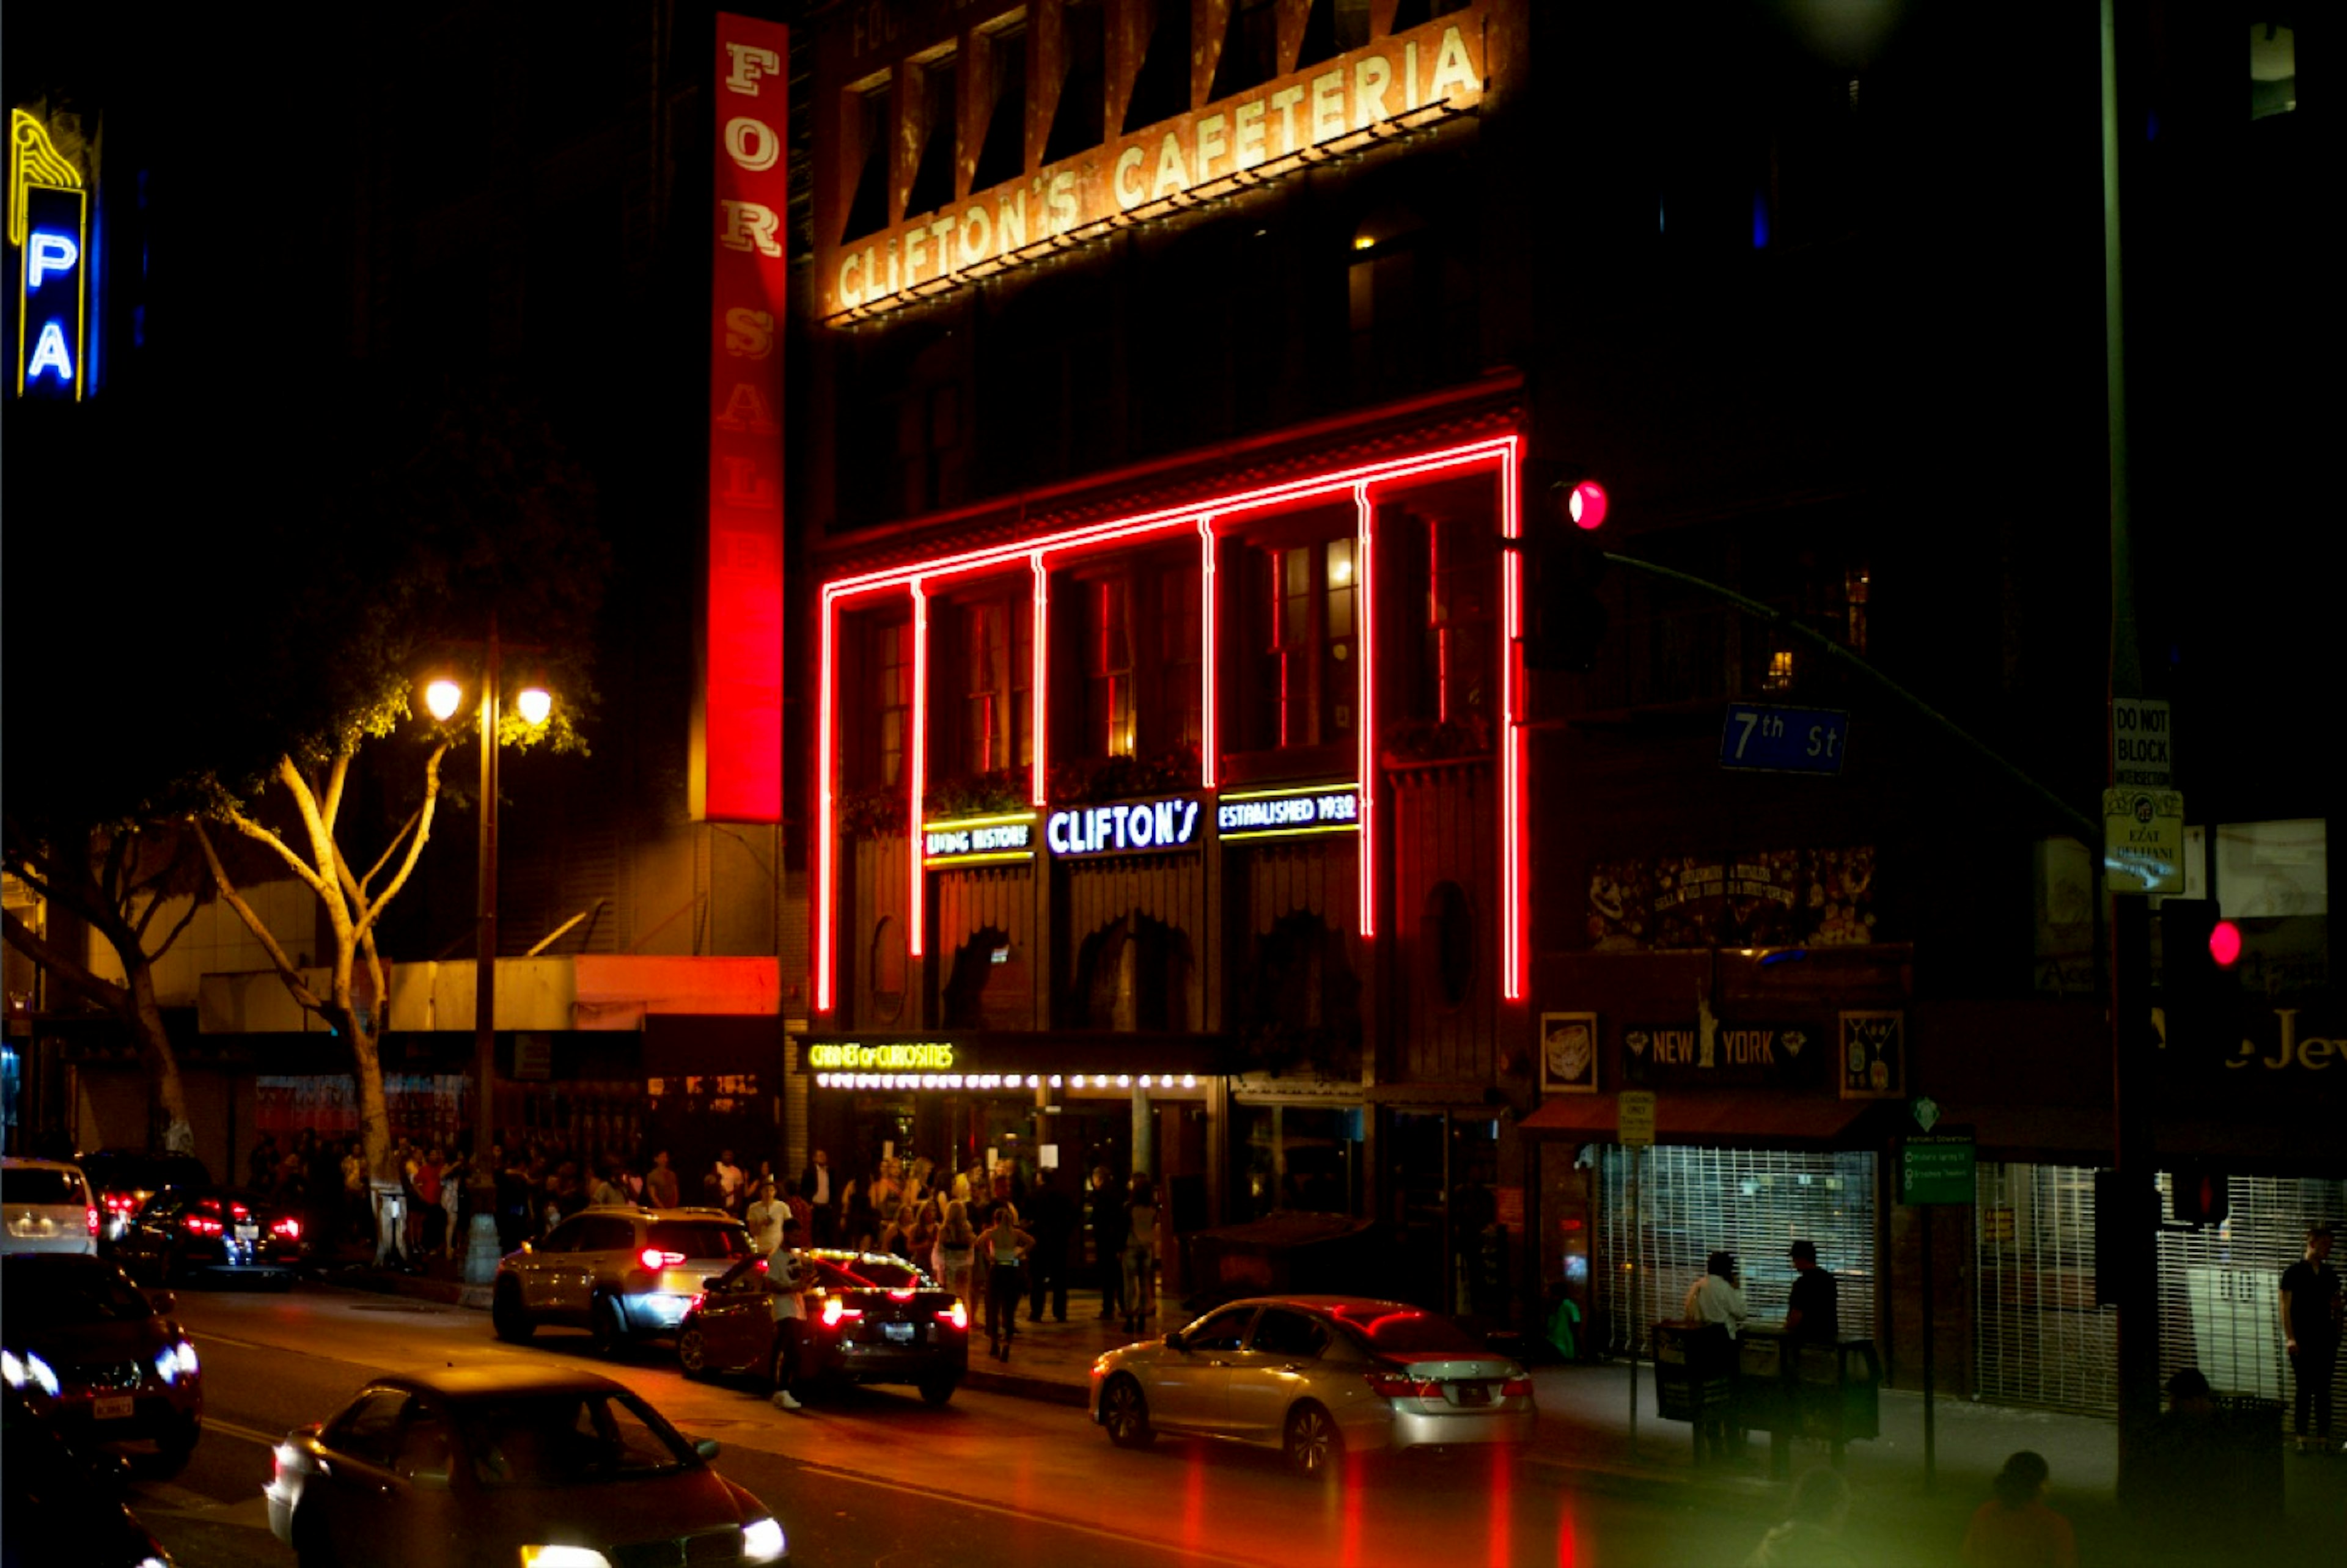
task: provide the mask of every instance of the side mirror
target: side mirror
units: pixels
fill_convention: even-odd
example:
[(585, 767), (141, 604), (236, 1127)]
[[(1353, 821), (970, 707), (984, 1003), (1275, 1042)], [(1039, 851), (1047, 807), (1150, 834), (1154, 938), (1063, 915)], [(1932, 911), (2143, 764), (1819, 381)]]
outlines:
[(694, 1452), (703, 1460), (712, 1460), (719, 1456), (720, 1446), (716, 1440), (704, 1438), (694, 1441)]
[(1169, 1348), (1180, 1351), (1187, 1350), (1179, 1330), (1168, 1332), (1164, 1337), (1163, 1344)]

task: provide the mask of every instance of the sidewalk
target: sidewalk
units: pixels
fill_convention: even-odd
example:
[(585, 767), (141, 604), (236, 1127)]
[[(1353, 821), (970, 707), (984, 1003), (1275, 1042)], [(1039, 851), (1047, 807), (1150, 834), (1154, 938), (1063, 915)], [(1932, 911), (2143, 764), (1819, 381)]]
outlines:
[[(2116, 1436), (2110, 1420), (1941, 1398), (1935, 1401), (1935, 1485), (1925, 1483), (1924, 1401), (1919, 1393), (1885, 1389), (1880, 1397), (1880, 1437), (1847, 1446), (1844, 1471), (1859, 1501), (1852, 1532), (1872, 1526), (1901, 1540), (1956, 1542), (2008, 1454), (2025, 1448), (2044, 1455), (2052, 1470), (2051, 1501), (2075, 1523), (2085, 1563), (2129, 1560), (2116, 1500)], [(1754, 1434), (1749, 1464), (1696, 1466), (1688, 1425), (1656, 1417), (1652, 1364), (1638, 1364), (1640, 1405), (1632, 1441), (1627, 1366), (1616, 1363), (1537, 1366), (1532, 1372), (1540, 1414), (1537, 1437), (1525, 1462), (1556, 1485), (1672, 1500), (1707, 1511), (1730, 1510), (1762, 1521), (1778, 1516), (1788, 1488), (1768, 1480), (1768, 1436)], [(1008, 1365), (975, 1355), (964, 1384), (970, 1389), (1081, 1408), (1088, 1402), (1091, 1364), (1101, 1352), (1131, 1341), (1120, 1320), (1102, 1318), (1097, 1292), (1071, 1291), (1068, 1322), (1021, 1320)], [(2289, 1529), (2278, 1533), (2334, 1542), (2347, 1524), (2347, 1458), (2303, 1459), (2281, 1455)], [(404, 1276), (357, 1268), (325, 1276), (326, 1282), (487, 1308), (487, 1288), (461, 1286), (445, 1263), (435, 1275)], [(1157, 1336), (1195, 1316), (1166, 1296), (1145, 1329)], [(1829, 1460), (1824, 1444), (1795, 1442), (1791, 1458), (1795, 1474)]]

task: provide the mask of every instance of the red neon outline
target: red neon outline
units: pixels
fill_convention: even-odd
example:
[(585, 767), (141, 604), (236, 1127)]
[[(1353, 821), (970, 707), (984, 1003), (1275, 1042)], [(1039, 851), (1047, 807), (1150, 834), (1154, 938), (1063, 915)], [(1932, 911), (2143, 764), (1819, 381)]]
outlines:
[[(835, 814), (829, 753), (837, 702), (832, 613), (842, 600), (984, 570), (1026, 556), (1039, 561), (1046, 552), (1104, 545), (1193, 525), (1208, 533), (1225, 517), (1449, 470), (1498, 463), (1503, 537), (1519, 538), (1520, 522), (1515, 484), (1522, 437), (1512, 433), (1407, 457), (1364, 464), (1180, 507), (1136, 515), (912, 564), (854, 574), (824, 584), (824, 682), (819, 697), (819, 725), (824, 745), (816, 920), (817, 1011), (830, 1011), (837, 934), (832, 915), (836, 893)], [(1523, 854), (1524, 752), (1517, 695), (1520, 680), (1512, 652), (1502, 661), (1502, 994), (1511, 1002), (1523, 997)], [(1521, 633), (1522, 572), (1513, 551), (1507, 551), (1502, 574), (1504, 640), (1511, 651)], [(1211, 702), (1217, 680), (1210, 635), (1206, 690)], [(1039, 764), (1044, 749), (1040, 689), (1036, 733)]]
[(1202, 659), (1201, 789), (1215, 790), (1218, 742), (1215, 699), (1217, 668), (1215, 658), (1215, 537), (1212, 517), (1200, 517), (1196, 524), (1201, 537), (1202, 633)]
[(1046, 748), (1048, 671), (1048, 573), (1042, 551), (1037, 549), (1030, 558), (1032, 576), (1030, 593), (1031, 610), (1030, 699), (1030, 706), (1031, 804), (1039, 810), (1048, 804)]
[(1375, 782), (1377, 775), (1375, 653), (1377, 636), (1372, 592), (1372, 554), (1374, 540), (1374, 511), (1367, 482), (1353, 487), (1358, 518), (1354, 569), (1356, 640), (1358, 650), (1357, 674), (1358, 784), (1359, 828), (1357, 837), (1359, 934), (1364, 939), (1376, 937)]
[(921, 846), (926, 778), (928, 682), (928, 594), (919, 579), (911, 580), (914, 694), (912, 705), (908, 794), (909, 897), (908, 905), (908, 952), (915, 960), (924, 957), (926, 869)]
[(823, 595), (820, 620), (816, 843), (816, 876), (822, 893), (815, 912), (815, 938), (812, 951), (814, 1011), (828, 1015), (834, 1009), (833, 989), (834, 914), (829, 894), (835, 878), (834, 743), (835, 633), (837, 615), (829, 593)]
[[(1521, 1001), (1525, 995), (1524, 943), (1527, 927), (1525, 849), (1526, 764), (1522, 707), (1522, 673), (1520, 661), (1522, 605), (1522, 571), (1520, 550), (1502, 549), (1502, 755), (1501, 760), (1502, 997), (1509, 1002)], [(1501, 466), (1502, 537), (1510, 541), (1522, 538), (1518, 487), (1522, 438), (1511, 436), (1504, 440)]]

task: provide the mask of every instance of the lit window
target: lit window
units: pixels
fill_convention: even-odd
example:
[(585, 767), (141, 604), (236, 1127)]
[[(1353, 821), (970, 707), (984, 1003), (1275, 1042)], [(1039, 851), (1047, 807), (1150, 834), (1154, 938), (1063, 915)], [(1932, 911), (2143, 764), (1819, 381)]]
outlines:
[(1134, 752), (1134, 730), (1130, 581), (1119, 576), (1090, 584), (1087, 666), (1087, 739), (1107, 756), (1130, 756)]
[(1866, 651), (1868, 641), (1868, 610), (1870, 574), (1866, 568), (1859, 567), (1846, 570), (1844, 578), (1844, 597), (1846, 610), (1846, 644), (1853, 651), (1862, 655)]
[(1783, 692), (1791, 690), (1794, 674), (1794, 653), (1788, 650), (1781, 650), (1771, 652), (1768, 672), (1763, 682), (1763, 690), (1771, 692)]
[(1348, 537), (1264, 552), (1265, 569), (1255, 578), (1268, 591), (1249, 611), (1250, 620), (1266, 631), (1255, 689), (1246, 694), (1244, 724), (1250, 750), (1337, 743), (1349, 738), (1354, 725), (1354, 541)]
[(1030, 657), (1031, 621), (1025, 601), (1005, 598), (967, 606), (961, 610), (964, 689), (960, 764), (965, 771), (981, 774), (1031, 763), (1031, 722), (1028, 693)]
[(876, 715), (876, 772), (879, 784), (894, 786), (902, 781), (912, 696), (911, 625), (908, 620), (877, 626), (873, 634), (871, 655)]

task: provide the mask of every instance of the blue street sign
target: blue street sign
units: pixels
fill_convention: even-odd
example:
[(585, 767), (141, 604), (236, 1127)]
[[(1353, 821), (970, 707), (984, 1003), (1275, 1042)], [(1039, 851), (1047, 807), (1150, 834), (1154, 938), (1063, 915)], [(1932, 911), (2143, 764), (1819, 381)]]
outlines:
[(1722, 767), (1750, 770), (1823, 774), (1840, 774), (1849, 744), (1850, 715), (1842, 711), (1802, 709), (1750, 703), (1732, 703), (1727, 709), (1720, 758)]

